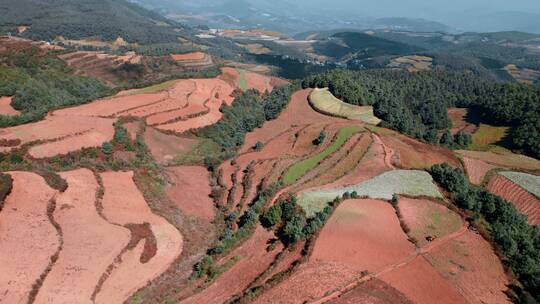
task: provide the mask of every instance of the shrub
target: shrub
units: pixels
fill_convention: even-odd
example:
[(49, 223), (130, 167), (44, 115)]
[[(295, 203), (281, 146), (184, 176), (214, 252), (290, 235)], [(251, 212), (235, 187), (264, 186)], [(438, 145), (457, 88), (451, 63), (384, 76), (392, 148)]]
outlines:
[(109, 142), (105, 142), (102, 146), (102, 152), (107, 155), (111, 155), (114, 151), (113, 145)]

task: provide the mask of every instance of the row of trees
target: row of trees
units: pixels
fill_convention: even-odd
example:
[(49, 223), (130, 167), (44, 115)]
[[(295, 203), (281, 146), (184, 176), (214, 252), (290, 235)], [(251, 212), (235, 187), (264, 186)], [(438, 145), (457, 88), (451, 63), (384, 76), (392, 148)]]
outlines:
[(267, 93), (262, 96), (255, 90), (249, 90), (245, 92), (237, 92), (232, 106), (225, 106), (220, 109), (223, 114), (222, 118), (218, 123), (204, 128), (197, 131), (198, 135), (212, 139), (215, 142), (221, 147), (225, 157), (232, 156), (240, 146), (244, 144), (245, 134), (252, 131), (256, 128), (261, 127), (266, 121), (275, 119), (288, 104), (295, 89), (295, 85), (288, 85), (275, 88), (272, 92)]
[(513, 83), (495, 83), (479, 77), (472, 73), (434, 69), (436, 70), (414, 73), (392, 70), (353, 71), (345, 70), (332, 70), (318, 75), (307, 77), (303, 82), (303, 87), (328, 87), (335, 96), (350, 104), (361, 105), (373, 105), (375, 115), (383, 120), (382, 125), (429, 142), (447, 144), (452, 147), (460, 147), (471, 139), (462, 134), (450, 141), (449, 138), (441, 138), (435, 135), (441, 131), (447, 130), (452, 126), (447, 114), (448, 107), (465, 107), (478, 108), (483, 115), (482, 119), (487, 123), (510, 126), (512, 142), (515, 146), (536, 157), (540, 157), (540, 90), (539, 86)]
[(527, 218), (518, 211), (513, 204), (480, 188), (472, 186), (461, 169), (454, 168), (446, 164), (432, 166), (431, 172), (435, 180), (451, 193), (452, 198), (459, 207), (471, 211), (475, 217), (485, 219), (489, 226), (487, 227), (493, 239), (503, 251), (509, 265), (525, 288), (536, 300), (540, 300), (540, 228), (528, 224)]
[(12, 188), (12, 180), (11, 176), (6, 174), (0, 173), (0, 211), (2, 210), (3, 204), (7, 195), (11, 192)]

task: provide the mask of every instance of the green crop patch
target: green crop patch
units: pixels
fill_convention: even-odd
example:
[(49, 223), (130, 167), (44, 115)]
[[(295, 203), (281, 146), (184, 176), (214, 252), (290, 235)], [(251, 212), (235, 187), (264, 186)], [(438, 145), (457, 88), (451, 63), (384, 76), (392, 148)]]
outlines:
[(337, 151), (346, 143), (349, 138), (360, 131), (362, 129), (358, 126), (349, 126), (341, 129), (339, 131), (335, 137), (333, 142), (322, 152), (314, 156), (307, 159), (301, 161), (295, 164), (289, 168), (283, 178), (283, 183), (287, 185), (292, 184), (297, 181), (309, 171), (316, 167), (318, 164), (333, 153)]

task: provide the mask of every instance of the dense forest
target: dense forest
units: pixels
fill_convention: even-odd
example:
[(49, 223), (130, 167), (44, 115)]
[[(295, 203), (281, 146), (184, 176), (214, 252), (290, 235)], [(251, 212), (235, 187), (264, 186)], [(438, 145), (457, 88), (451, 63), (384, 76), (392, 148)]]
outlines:
[(84, 103), (107, 95), (111, 93), (111, 89), (95, 78), (74, 75), (65, 62), (53, 55), (36, 47), (23, 47), (11, 49), (0, 56), (0, 96), (13, 96), (12, 106), (23, 113), (17, 116), (0, 116), (0, 127), (12, 126), (36, 120), (42, 118), (49, 110), (62, 107)]
[[(508, 264), (525, 288), (536, 300), (540, 300), (540, 228), (527, 224), (527, 218), (518, 211), (513, 204), (480, 188), (471, 186), (462, 170), (444, 164), (432, 166), (431, 173), (436, 181), (449, 191), (454, 201), (459, 207), (470, 211), (476, 219), (484, 218), (491, 237), (504, 253)], [(524, 294), (524, 298), (520, 300), (524, 303), (529, 303)]]
[(450, 107), (466, 107), (479, 109), (484, 122), (492, 124), (511, 126), (510, 138), (514, 148), (521, 149), (535, 157), (540, 158), (540, 90), (539, 86), (511, 83), (496, 83), (490, 82), (470, 72), (449, 71), (445, 69), (437, 69), (430, 71), (411, 73), (405, 71), (383, 70), (361, 71), (334, 70), (306, 78), (303, 83), (303, 87), (329, 87), (332, 93), (346, 102), (357, 105), (373, 105), (376, 116), (383, 120), (382, 125), (431, 143), (441, 143), (458, 148), (468, 140), (462, 142), (463, 134), (449, 142), (447, 136), (437, 137), (437, 132), (449, 129), (451, 124), (446, 111)]

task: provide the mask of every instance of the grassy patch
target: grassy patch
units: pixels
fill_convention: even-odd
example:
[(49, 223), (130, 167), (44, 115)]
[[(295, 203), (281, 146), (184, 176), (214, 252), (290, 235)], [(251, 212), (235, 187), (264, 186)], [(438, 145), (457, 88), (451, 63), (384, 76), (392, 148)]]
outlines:
[(169, 80), (169, 81), (143, 88), (137, 90), (132, 92), (130, 95), (139, 94), (148, 94), (160, 92), (168, 89), (172, 88), (177, 81), (178, 80)]
[(241, 90), (248, 90), (248, 85), (246, 77), (246, 71), (242, 69), (236, 69), (239, 74), (239, 81), (238, 85)]
[(350, 137), (361, 130), (359, 126), (348, 126), (340, 129), (333, 142), (322, 152), (312, 157), (299, 162), (290, 167), (287, 171), (283, 178), (283, 184), (289, 185), (297, 181), (303, 176), (310, 170), (316, 167), (320, 162), (333, 153), (339, 150), (345, 143)]
[(498, 127), (485, 124), (480, 124), (479, 128), (472, 136), (472, 143), (469, 147), (469, 149), (477, 151), (486, 151), (490, 150), (494, 148), (500, 148), (497, 143), (501, 143), (507, 134), (509, 127)]
[(314, 89), (310, 95), (309, 98), (310, 105), (316, 110), (321, 113), (333, 116), (349, 119), (362, 121), (374, 125), (380, 124), (381, 120), (374, 116), (373, 107), (369, 106), (357, 106), (346, 103), (338, 99), (327, 89)]

